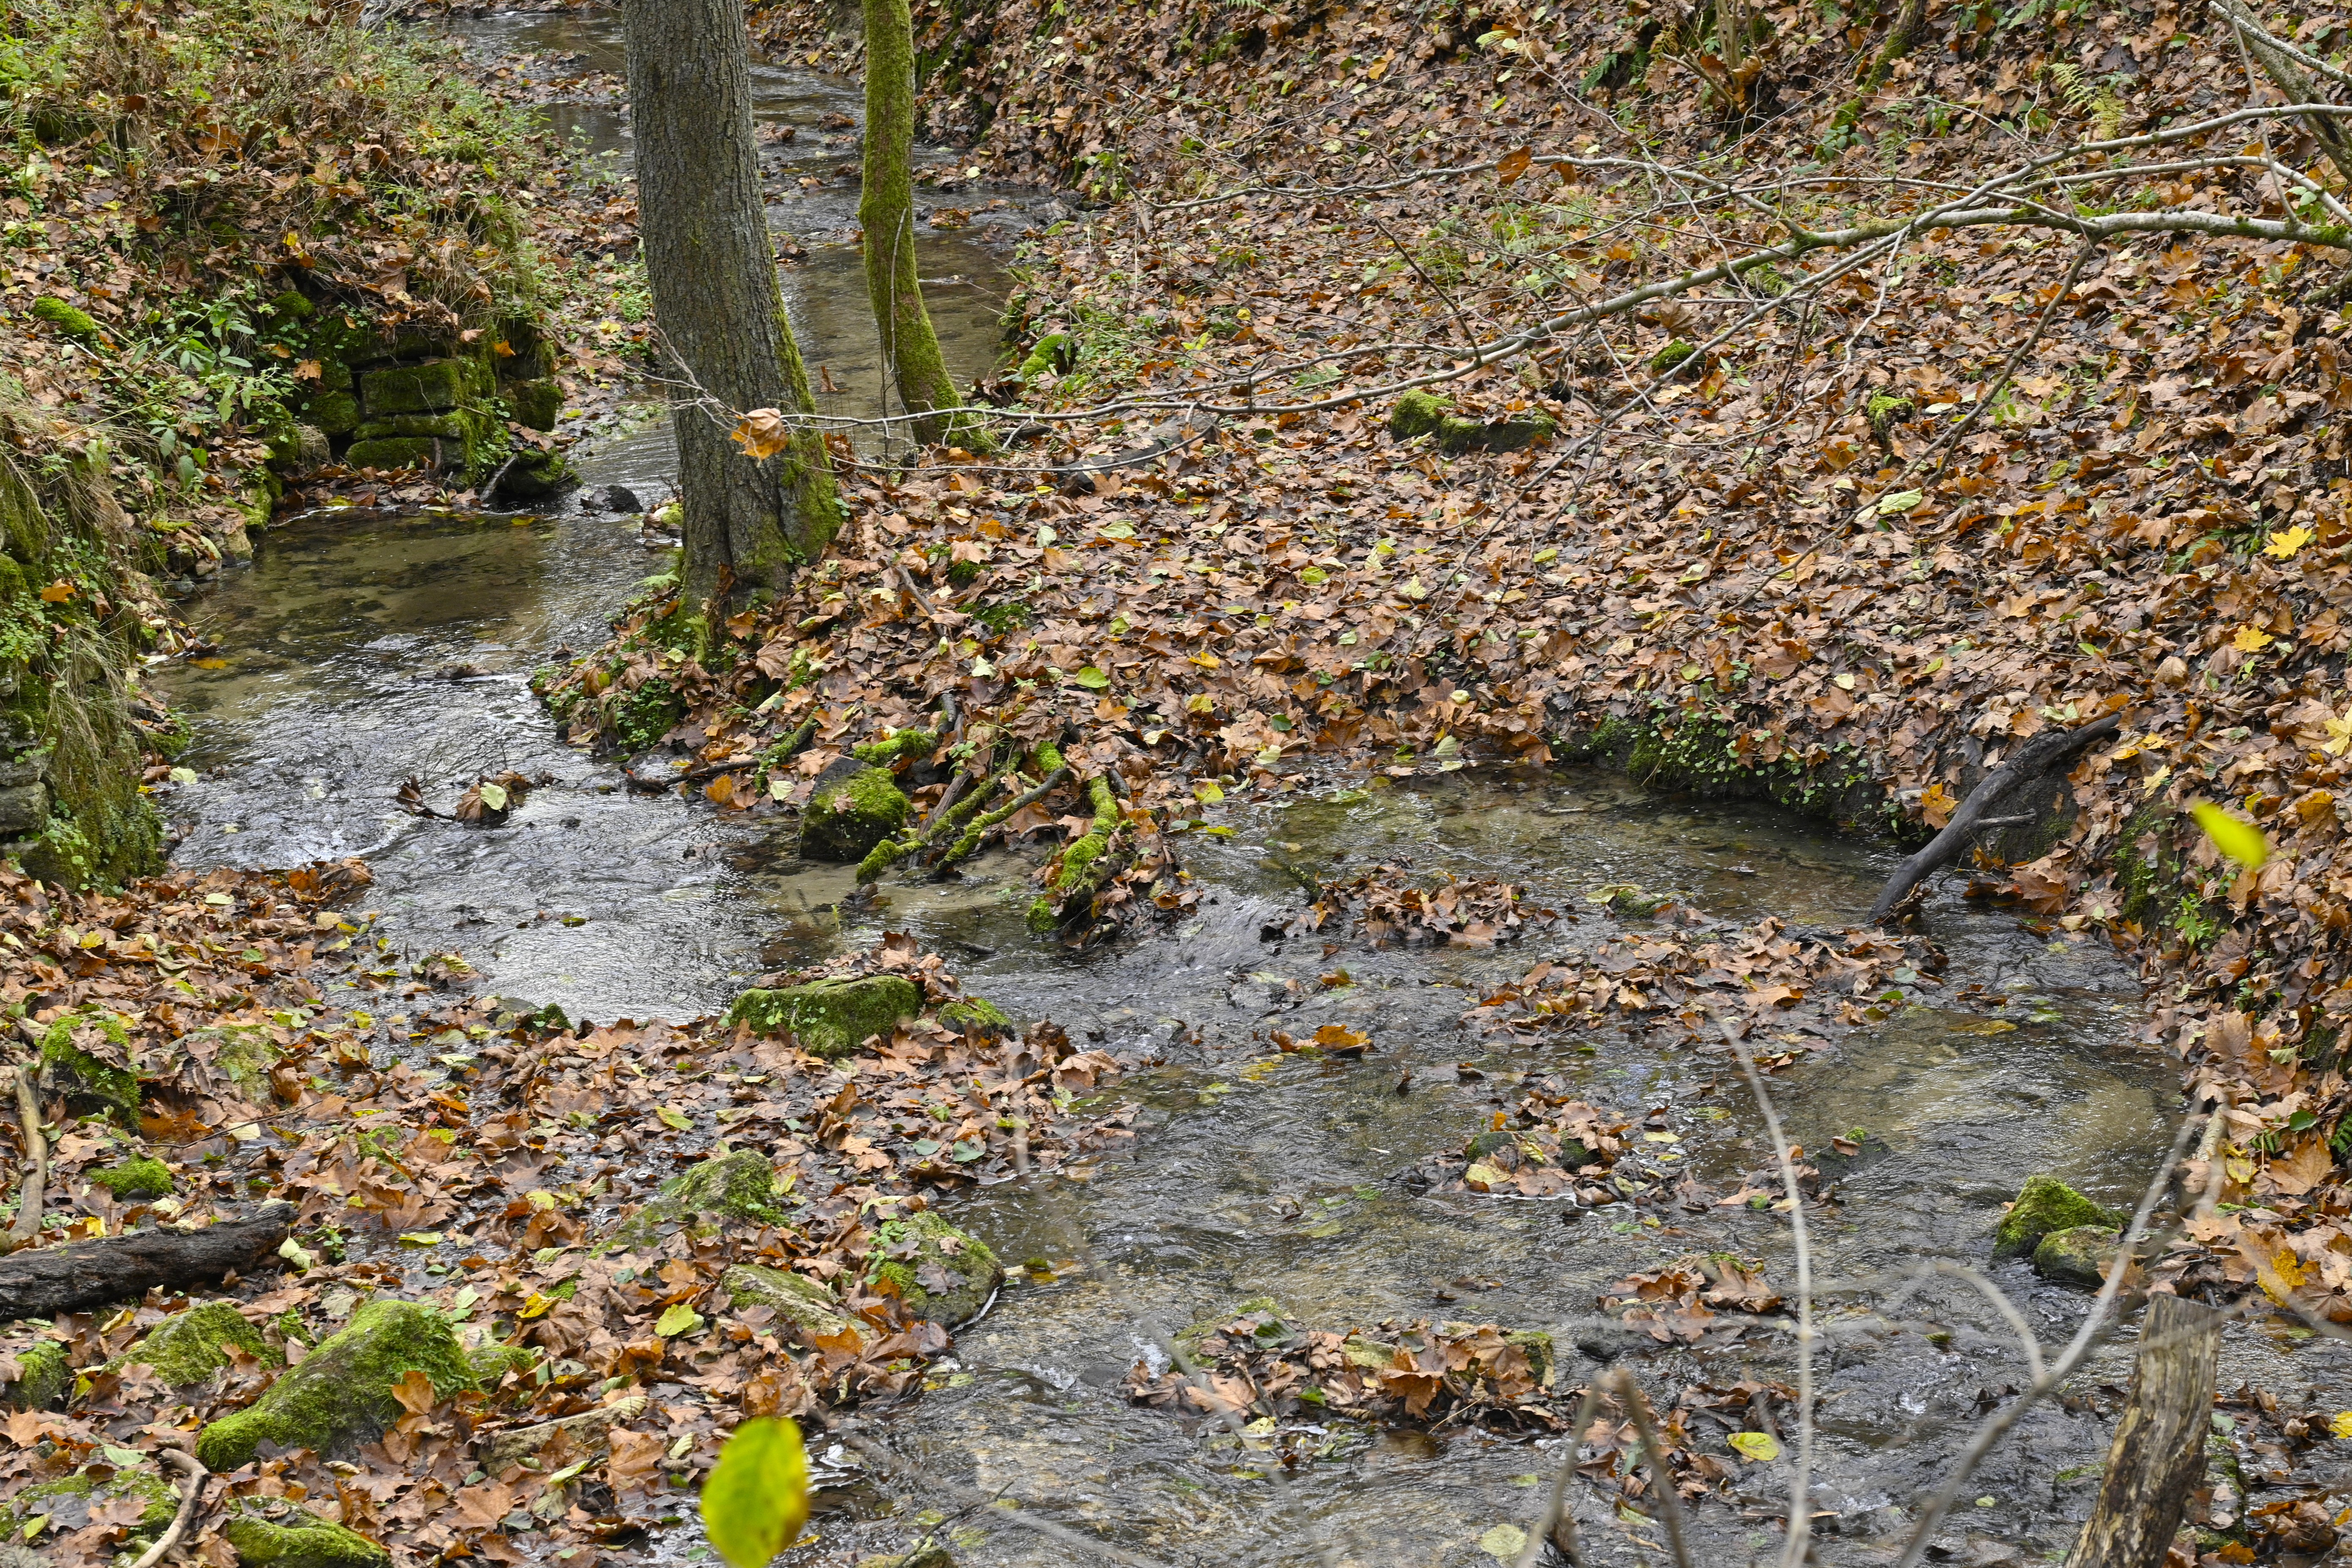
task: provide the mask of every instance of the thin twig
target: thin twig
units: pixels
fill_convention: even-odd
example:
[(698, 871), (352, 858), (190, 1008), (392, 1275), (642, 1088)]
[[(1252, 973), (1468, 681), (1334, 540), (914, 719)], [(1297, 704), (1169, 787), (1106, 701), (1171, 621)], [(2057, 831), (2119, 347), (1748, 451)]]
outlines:
[(1567, 1435), (1561, 1463), (1556, 1471), (1537, 1528), (1529, 1533), (1512, 1568), (1533, 1568), (1544, 1542), (1549, 1539), (1574, 1568), (1583, 1568), (1571, 1509), (1568, 1500), (1568, 1489), (1579, 1467), (1583, 1438), (1598, 1413), (1601, 1378), (1596, 1377), (1588, 1386)]
[(1645, 1463), (1660, 1498), (1661, 1512), (1670, 1551), (1677, 1568), (1693, 1568), (1686, 1546), (1681, 1502), (1666, 1452), (1659, 1438), (1648, 1404), (1630, 1369), (1619, 1371), (1616, 1384), (1640, 1437)]
[(1990, 405), (2005, 391), (2020, 364), (2036, 348), (2058, 308), (2064, 300), (2099, 245), (2095, 239), (2086, 239), (2077, 250), (2069, 270), (2040, 314), (2031, 333), (2012, 352), (1996, 377), (1979, 395), (1965, 416), (1938, 440), (1930, 450), (1906, 466), (1906, 474), (1916, 471), (1930, 458), (1941, 456), (1934, 478), (1939, 480), (1949, 461), (1950, 451)]

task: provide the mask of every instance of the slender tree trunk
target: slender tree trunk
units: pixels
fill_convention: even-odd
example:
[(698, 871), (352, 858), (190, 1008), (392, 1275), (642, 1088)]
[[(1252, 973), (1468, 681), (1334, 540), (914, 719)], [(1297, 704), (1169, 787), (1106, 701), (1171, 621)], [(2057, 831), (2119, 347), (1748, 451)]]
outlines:
[(2207, 1438), (2214, 1400), (2221, 1314), (2201, 1303), (2169, 1295), (2149, 1297), (2133, 1382), (2116, 1431), (2096, 1504), (2070, 1560), (2072, 1568), (2160, 1568), (2180, 1525), (2189, 1491), (2204, 1472)]
[(759, 182), (751, 114), (747, 29), (740, 0), (624, 0), (627, 71), (639, 191), (640, 230), (657, 322), (674, 357), (669, 368), (719, 405), (697, 405), (691, 389), (673, 397), (684, 514), (685, 589), (698, 609), (721, 594), (783, 586), (796, 568), (821, 556), (840, 524), (840, 510), (822, 440), (813, 426), (803, 426), (781, 453), (755, 461), (730, 439), (730, 411), (814, 412), (808, 377), (784, 311)]
[[(863, 191), (859, 210), (868, 291), (887, 368), (907, 410), (919, 416), (959, 408), (961, 400), (944, 362), (920, 292), (911, 194), (910, 160), (914, 121), (914, 58), (908, 0), (864, 0), (866, 55)], [(932, 416), (915, 422), (919, 440), (937, 440), (951, 422)]]

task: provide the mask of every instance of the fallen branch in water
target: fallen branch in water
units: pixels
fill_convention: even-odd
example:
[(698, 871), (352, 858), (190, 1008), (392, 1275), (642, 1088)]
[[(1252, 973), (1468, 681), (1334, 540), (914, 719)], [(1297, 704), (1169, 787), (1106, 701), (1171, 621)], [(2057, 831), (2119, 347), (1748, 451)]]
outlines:
[(1891, 912), (1933, 872), (1959, 857), (1981, 832), (1997, 826), (2014, 826), (2019, 816), (1991, 817), (1993, 808), (2009, 804), (2011, 797), (2053, 773), (2070, 772), (2074, 759), (2088, 746), (2115, 733), (2121, 724), (2121, 714), (2112, 713), (2072, 731), (2046, 731), (2026, 741), (2009, 760), (1981, 780), (1935, 838), (1905, 860), (1886, 881), (1869, 914), (1871, 924), (1884, 923)]

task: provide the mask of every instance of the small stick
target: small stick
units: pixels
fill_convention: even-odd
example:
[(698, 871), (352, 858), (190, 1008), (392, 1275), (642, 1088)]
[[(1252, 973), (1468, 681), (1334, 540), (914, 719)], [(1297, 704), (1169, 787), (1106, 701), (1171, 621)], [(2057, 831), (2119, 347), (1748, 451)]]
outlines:
[(132, 1568), (152, 1568), (188, 1534), (211, 1472), (190, 1453), (174, 1447), (159, 1450), (159, 1458), (179, 1468), (186, 1474), (187, 1481), (177, 1512), (163, 1534), (132, 1564)]
[(13, 1070), (16, 1100), (23, 1135), (26, 1171), (21, 1184), (18, 1211), (7, 1237), (7, 1251), (26, 1247), (34, 1239), (41, 1227), (48, 1149), (42, 1127), (37, 1100), (29, 1073), (21, 1066)]
[(1916, 471), (1931, 458), (1941, 458), (1935, 477), (1939, 479), (1949, 460), (1950, 451), (1996, 398), (2006, 390), (2016, 370), (2041, 341), (2056, 310), (2063, 301), (2098, 247), (2097, 237), (2091, 237), (2079, 247), (2068, 271), (2025, 340), (2013, 351), (1992, 383), (1981, 392), (1967, 415), (1924, 455), (1906, 467), (1906, 473)]
[(1661, 1513), (1668, 1539), (1669, 1548), (1677, 1568), (1692, 1568), (1684, 1533), (1682, 1508), (1665, 1451), (1658, 1437), (1649, 1407), (1630, 1369), (1618, 1372), (1617, 1384), (1637, 1430), (1652, 1480), (1660, 1492)]
[(1512, 1568), (1533, 1568), (1546, 1540), (1549, 1540), (1574, 1568), (1582, 1568), (1582, 1558), (1576, 1536), (1572, 1510), (1568, 1501), (1568, 1489), (1578, 1467), (1583, 1437), (1598, 1413), (1601, 1378), (1595, 1378), (1588, 1386), (1568, 1433), (1562, 1462), (1554, 1476), (1539, 1526), (1529, 1534)]

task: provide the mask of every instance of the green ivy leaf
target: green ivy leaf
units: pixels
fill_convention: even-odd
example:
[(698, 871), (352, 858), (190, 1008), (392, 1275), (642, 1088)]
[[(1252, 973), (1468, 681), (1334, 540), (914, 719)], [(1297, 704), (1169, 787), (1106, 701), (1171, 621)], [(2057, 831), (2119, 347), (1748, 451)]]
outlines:
[(800, 1428), (790, 1419), (762, 1417), (742, 1423), (731, 1436), (702, 1491), (700, 1501), (705, 1530), (713, 1547), (732, 1568), (763, 1568), (797, 1537), (808, 1517), (808, 1482), (806, 1459)]

